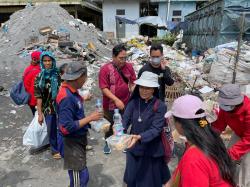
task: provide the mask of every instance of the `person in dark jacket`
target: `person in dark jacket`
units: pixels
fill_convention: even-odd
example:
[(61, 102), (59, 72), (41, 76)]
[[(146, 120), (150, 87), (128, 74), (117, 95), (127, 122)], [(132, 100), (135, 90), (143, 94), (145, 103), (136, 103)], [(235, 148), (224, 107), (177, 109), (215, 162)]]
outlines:
[(163, 47), (159, 44), (155, 44), (151, 46), (150, 51), (150, 59), (148, 63), (143, 66), (140, 70), (138, 74), (138, 78), (140, 78), (141, 74), (145, 71), (148, 71), (154, 73), (158, 75), (158, 79), (160, 87), (159, 88), (159, 96), (160, 100), (165, 101), (166, 94), (165, 93), (165, 86), (171, 86), (174, 84), (174, 80), (172, 79), (171, 74), (169, 67), (167, 67), (167, 62), (168, 61), (164, 60), (163, 53)]
[[(125, 110), (122, 123), (126, 133), (131, 123), (131, 133), (132, 137), (127, 150), (126, 171), (125, 169), (124, 180), (128, 187), (162, 187), (170, 178), (170, 174), (169, 169), (164, 159), (164, 149), (161, 138), (161, 133), (165, 124), (164, 115), (167, 109), (165, 104), (156, 97), (159, 85), (158, 82), (158, 76), (151, 72), (142, 72), (141, 78), (135, 81), (136, 87), (134, 93)], [(154, 107), (156, 102), (159, 102), (156, 111)]]
[(83, 98), (79, 94), (77, 90), (81, 88), (87, 79), (87, 68), (78, 62), (73, 62), (68, 65), (65, 72), (62, 76), (62, 78), (64, 81), (61, 86), (56, 100), (57, 104), (58, 118), (59, 127), (60, 131), (63, 136), (64, 156), (64, 169), (68, 170), (70, 181), (70, 187), (86, 187), (89, 179), (89, 175), (88, 170), (86, 164), (86, 156), (87, 134), (90, 122), (99, 120), (103, 117), (102, 113), (96, 111), (87, 116), (85, 116), (83, 105)]

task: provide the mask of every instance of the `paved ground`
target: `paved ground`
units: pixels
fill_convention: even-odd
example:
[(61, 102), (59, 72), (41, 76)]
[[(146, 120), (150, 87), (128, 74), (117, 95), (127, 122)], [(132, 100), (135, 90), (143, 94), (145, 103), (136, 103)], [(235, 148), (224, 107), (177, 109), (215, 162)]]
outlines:
[[(10, 99), (7, 92), (0, 92), (0, 187), (67, 187), (69, 183), (67, 173), (63, 169), (62, 160), (57, 161), (52, 159), (49, 150), (37, 155), (30, 155), (28, 151), (30, 149), (22, 145), (22, 137), (28, 125), (32, 119), (31, 113), (27, 106), (17, 107)], [(119, 187), (123, 186), (122, 180), (124, 171), (125, 159), (125, 154), (120, 152), (113, 151), (112, 154), (107, 156), (102, 153), (103, 142), (102, 135), (91, 131), (89, 139), (89, 144), (94, 146), (94, 150), (88, 152), (87, 157), (90, 174), (90, 178), (89, 187)], [(15, 82), (20, 79), (21, 73), (28, 62), (26, 62), (15, 57), (11, 57), (9, 58), (0, 56), (0, 85), (7, 89)], [(87, 114), (94, 104), (90, 102), (86, 107)], [(175, 166), (176, 161), (170, 164)]]

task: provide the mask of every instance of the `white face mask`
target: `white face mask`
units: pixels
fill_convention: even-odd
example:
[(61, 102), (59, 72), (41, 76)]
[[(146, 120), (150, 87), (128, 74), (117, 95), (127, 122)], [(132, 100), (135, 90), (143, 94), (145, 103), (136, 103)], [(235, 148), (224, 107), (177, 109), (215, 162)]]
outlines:
[(151, 57), (150, 59), (150, 63), (153, 65), (158, 66), (161, 62), (161, 57)]

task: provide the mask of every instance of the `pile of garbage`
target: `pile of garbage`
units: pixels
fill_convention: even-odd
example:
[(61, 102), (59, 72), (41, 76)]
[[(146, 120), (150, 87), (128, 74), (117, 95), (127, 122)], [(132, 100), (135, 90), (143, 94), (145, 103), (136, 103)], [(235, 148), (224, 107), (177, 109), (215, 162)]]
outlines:
[[(207, 54), (204, 60), (204, 66), (207, 67), (207, 73), (209, 73), (208, 77), (208, 81), (211, 82), (215, 82), (223, 84), (232, 82), (235, 65), (236, 59), (238, 42), (232, 42), (226, 44), (220, 45), (213, 49), (208, 50), (206, 53)], [(245, 43), (241, 46), (241, 50), (238, 63), (236, 67), (236, 83), (243, 85), (246, 85), (250, 83), (250, 46), (246, 43)]]
[[(223, 84), (232, 82), (237, 47), (238, 43), (236, 42), (232, 42), (226, 44), (220, 45), (212, 49), (209, 49), (202, 54), (191, 57), (186, 54), (183, 50), (177, 50), (176, 48), (162, 44), (164, 57), (169, 61), (168, 66), (171, 70), (176, 83), (175, 83), (174, 87), (167, 87), (166, 92), (173, 92), (178, 90), (178, 92), (189, 93), (196, 93), (206, 99), (216, 100), (217, 96), (215, 90)], [(150, 46), (147, 45), (147, 41), (143, 36), (126, 41), (126, 43), (129, 49), (130, 60), (133, 62), (135, 70), (137, 71), (148, 61)], [(250, 51), (250, 44), (244, 43), (241, 47), (241, 52), (239, 58), (239, 62), (236, 69), (236, 83), (243, 85), (249, 84), (250, 80)], [(181, 95), (181, 93), (176, 93), (173, 95)], [(171, 93), (167, 93), (166, 96), (171, 95)], [(174, 98), (168, 99), (173, 100)]]
[(48, 3), (35, 6), (27, 6), (25, 9), (18, 11), (12, 15), (8, 21), (4, 23), (0, 33), (0, 55), (4, 55), (7, 51), (9, 55), (18, 55), (21, 57), (27, 57), (33, 50), (40, 49), (53, 51), (57, 58), (61, 59), (78, 58), (82, 59), (91, 63), (98, 60), (105, 61), (111, 56), (111, 50), (112, 46), (101, 31), (98, 31), (92, 23), (88, 24), (79, 19), (75, 19), (64, 9), (56, 4)]

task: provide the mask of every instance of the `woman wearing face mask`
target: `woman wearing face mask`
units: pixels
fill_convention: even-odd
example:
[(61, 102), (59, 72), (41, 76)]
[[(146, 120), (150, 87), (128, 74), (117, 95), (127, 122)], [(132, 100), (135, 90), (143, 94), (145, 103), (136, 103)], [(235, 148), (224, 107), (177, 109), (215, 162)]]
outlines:
[(37, 99), (37, 100), (38, 121), (41, 125), (45, 119), (46, 123), (48, 129), (49, 139), (51, 147), (51, 151), (54, 159), (60, 159), (61, 157), (58, 150), (57, 139), (57, 126), (56, 103), (56, 99), (58, 92), (58, 91), (60, 84), (60, 78), (58, 70), (56, 67), (56, 61), (54, 57), (51, 52), (42, 52), (40, 59), (41, 73), (36, 77), (34, 88), (35, 86), (35, 94), (34, 94)]
[(229, 143), (228, 148), (228, 152), (230, 156), (237, 164), (237, 174), (235, 179), (239, 186), (250, 186), (250, 101), (248, 97), (241, 94), (239, 85), (233, 84), (226, 84), (219, 89), (219, 96), (218, 101), (220, 108), (217, 121), (214, 122), (213, 126), (219, 133), (223, 132), (228, 125), (232, 130), (233, 134)]
[[(127, 187), (160, 187), (168, 181), (170, 177), (170, 173), (167, 165), (164, 159), (164, 149), (161, 138), (161, 133), (165, 124), (164, 113), (166, 109), (165, 103), (161, 102), (158, 98), (158, 75), (145, 71), (142, 75), (135, 83), (137, 85), (131, 98), (125, 110), (123, 118), (123, 126), (126, 131), (131, 124), (131, 129), (132, 139), (128, 147), (127, 152), (126, 168), (124, 176), (124, 181), (127, 185)], [(157, 107), (154, 106), (158, 103)]]
[(174, 80), (172, 79), (170, 70), (167, 66), (167, 62), (168, 61), (164, 60), (163, 53), (163, 48), (161, 45), (157, 44), (153, 45), (152, 45), (150, 49), (150, 58), (148, 63), (143, 66), (140, 70), (138, 74), (138, 78), (140, 78), (141, 74), (145, 71), (148, 71), (158, 75), (158, 82), (160, 86), (159, 89), (159, 96), (160, 100), (165, 101), (165, 89), (166, 85), (169, 86), (173, 85), (174, 84)]
[(205, 117), (205, 111), (202, 109), (203, 103), (198, 97), (190, 95), (186, 95), (181, 97), (180, 97), (174, 101), (172, 108), (165, 116), (167, 118), (173, 115), (175, 127), (179, 134), (186, 137), (188, 146), (174, 173), (171, 180), (164, 187), (234, 187), (235, 185), (234, 179), (235, 167), (227, 152), (225, 145), (220, 137), (211, 127)]

